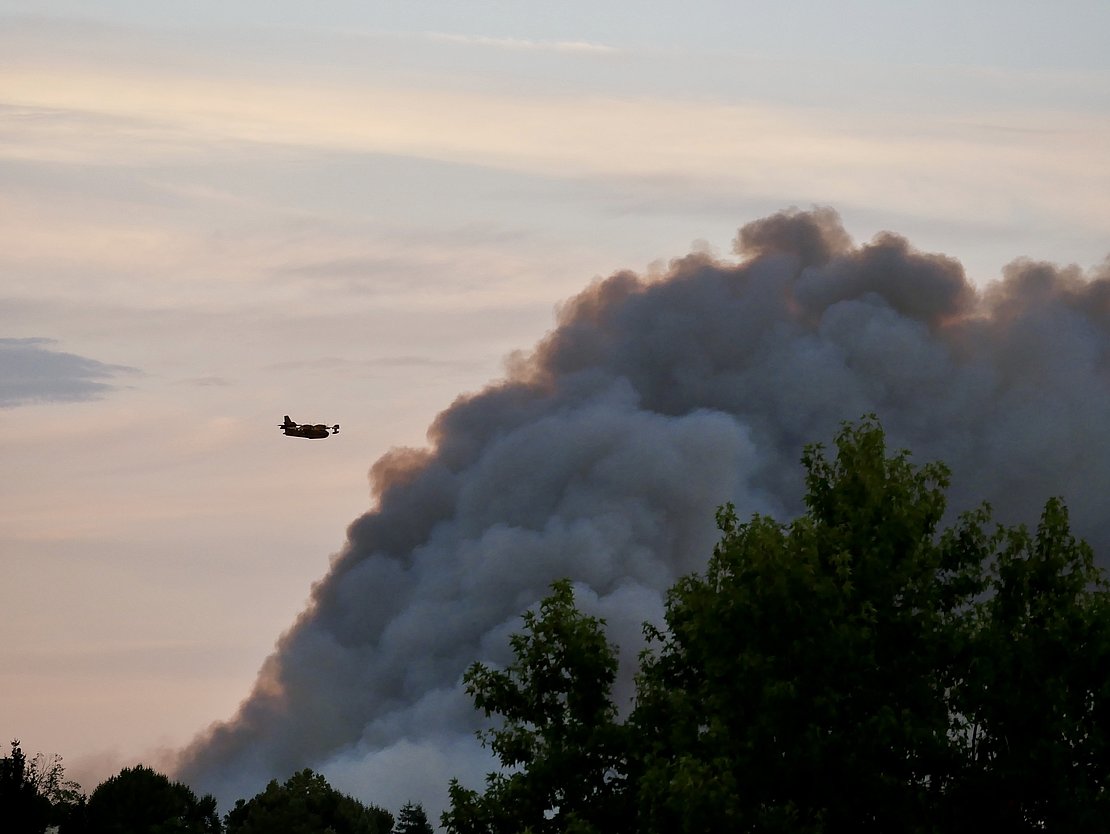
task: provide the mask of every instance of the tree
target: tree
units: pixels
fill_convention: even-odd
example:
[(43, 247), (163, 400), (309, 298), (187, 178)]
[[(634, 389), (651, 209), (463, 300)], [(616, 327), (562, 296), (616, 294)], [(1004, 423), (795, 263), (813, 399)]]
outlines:
[(571, 583), (565, 580), (552, 584), (552, 593), (541, 602), (538, 610), (524, 613), (524, 632), (510, 638), (515, 660), (504, 670), (494, 670), (476, 663), (463, 676), (467, 691), (487, 717), (500, 715), (500, 726), (480, 733), (483, 743), (497, 755), (504, 771), (487, 775), (485, 792), (480, 794), (451, 781), (450, 805), (441, 822), (451, 834), (582, 831), (620, 832), (628, 821), (621, 808), (625, 760), (623, 735), (610, 694), (617, 668), (616, 650), (605, 638), (604, 621), (576, 611)]
[(188, 786), (141, 764), (120, 771), (100, 784), (90, 796), (84, 810), (83, 822), (67, 826), (67, 831), (78, 831), (87, 834), (169, 834), (176, 831), (185, 834), (218, 834), (222, 830), (215, 798), (208, 794), (199, 799)]
[(964, 599), (953, 584), (962, 577), (960, 561), (934, 541), (934, 533), (944, 511), (948, 472), (942, 465), (912, 466), (906, 452), (887, 458), (882, 430), (873, 420), (841, 431), (836, 461), (828, 461), (818, 445), (805, 449), (807, 513), (789, 525), (759, 515), (742, 524), (730, 505), (717, 513), (722, 536), (705, 573), (680, 579), (667, 597), (667, 631), (650, 630), (659, 653), (644, 656), (634, 721), (645, 747), (640, 800), (647, 830), (872, 831), (892, 832), (922, 829), (937, 773), (946, 768), (948, 721), (944, 666), (956, 638), (946, 613)]
[(10, 755), (0, 759), (0, 808), (4, 809), (5, 825), (18, 834), (39, 834), (49, 825), (61, 823), (83, 800), (78, 783), (65, 779), (61, 756), (55, 755), (48, 757), (40, 753), (29, 760), (21, 749), (19, 739), (11, 742), (12, 751)]
[(730, 504), (716, 513), (721, 536), (704, 572), (683, 577), (668, 591), (664, 629), (645, 626), (649, 647), (641, 654), (634, 711), (625, 725), (617, 725), (607, 691), (615, 665), (600, 622), (575, 611), (569, 581), (560, 582), (512, 640), (515, 661), (502, 673), (475, 664), (464, 679), (479, 709), (503, 722), (483, 736), (507, 770), (488, 776), (484, 795), (451, 784), (452, 808), (442, 819), (450, 832), (580, 831), (695, 832), (722, 831), (808, 834), (1101, 831), (1110, 813), (1110, 588), (1088, 545), (1073, 537), (1063, 500), (1049, 499), (1036, 530), (995, 524), (985, 503), (941, 530), (949, 471), (939, 462), (916, 466), (905, 450), (888, 456), (885, 433), (874, 416), (840, 429), (831, 461), (819, 445), (806, 446), (805, 513), (789, 524), (758, 515), (742, 523)]
[(44, 831), (48, 821), (50, 809), (50, 801), (40, 794), (36, 786), (32, 767), (28, 763), (17, 739), (11, 742), (12, 750), (10, 755), (0, 760), (0, 808), (4, 809), (5, 822), (18, 834), (39, 834)]
[(1071, 535), (1063, 501), (1049, 499), (1038, 529), (991, 527), (989, 506), (968, 513), (938, 536), (948, 472), (941, 464), (914, 467), (905, 451), (888, 458), (882, 428), (872, 417), (840, 431), (834, 462), (817, 445), (806, 448), (806, 514), (787, 525), (759, 515), (741, 524), (730, 506), (717, 515), (722, 537), (704, 574), (679, 581), (668, 596), (666, 630), (650, 632), (657, 650), (643, 658), (633, 722), (638, 742), (640, 818), (646, 831), (932, 832), (998, 830), (1098, 830), (1110, 812), (1110, 677), (1110, 596), (1089, 548)]
[(997, 531), (986, 570), (990, 591), (969, 611), (963, 677), (953, 689), (952, 709), (958, 720), (954, 739), (959, 744), (963, 769), (952, 791), (952, 810), (947, 830), (1094, 831), (1102, 829), (1110, 815), (1110, 615), (1110, 595), (1104, 574), (1096, 566), (1091, 548), (1071, 535), (1066, 507), (1058, 498), (1049, 500), (1034, 535), (1022, 527)]
[(422, 806), (417, 803), (408, 802), (400, 808), (396, 825), (393, 830), (393, 834), (434, 834), (433, 829)]
[[(635, 708), (624, 727), (614, 724), (601, 623), (576, 612), (567, 581), (525, 621), (525, 633), (512, 638), (515, 661), (502, 673), (475, 666), (465, 679), (478, 707), (504, 721), (485, 737), (510, 772), (489, 776), (484, 796), (451, 784), (452, 809), (443, 819), (451, 832), (569, 831), (693, 832), (724, 831), (802, 834), (931, 834), (953, 832), (1102, 831), (1110, 810), (1110, 588), (1089, 547), (1072, 535), (1064, 501), (1051, 497), (1035, 531), (993, 524), (987, 504), (965, 514), (941, 531), (949, 471), (940, 463), (915, 466), (905, 450), (888, 456), (884, 431), (874, 417), (841, 428), (831, 461), (817, 444), (804, 449), (805, 513), (788, 524), (758, 514), (743, 522), (728, 504), (716, 515), (721, 537), (704, 572), (680, 579), (668, 593), (664, 628), (645, 627), (650, 647), (641, 654)], [(604, 698), (582, 716), (568, 694), (588, 690), (593, 679), (605, 681)], [(568, 791), (568, 774), (580, 774), (592, 791)], [(575, 726), (575, 752), (558, 745)]]
[(282, 784), (273, 779), (263, 791), (248, 801), (240, 799), (226, 816), (227, 834), (268, 834), (273, 831), (288, 834), (314, 834), (327, 831), (333, 834), (389, 834), (393, 825), (393, 814), (375, 806), (368, 806), (332, 788), (323, 776), (307, 768), (294, 774)]

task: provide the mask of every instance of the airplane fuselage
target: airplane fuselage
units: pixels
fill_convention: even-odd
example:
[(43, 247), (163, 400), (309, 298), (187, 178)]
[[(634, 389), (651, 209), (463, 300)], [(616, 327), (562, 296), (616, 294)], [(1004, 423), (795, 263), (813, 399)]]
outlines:
[(286, 415), (283, 424), (278, 425), (286, 436), (314, 439), (322, 439), (339, 432), (339, 425), (329, 426), (322, 424), (297, 424)]
[(324, 425), (306, 425), (288, 428), (284, 428), (284, 432), (285, 436), (302, 437), (312, 439), (323, 439), (330, 436), (330, 431), (328, 427)]

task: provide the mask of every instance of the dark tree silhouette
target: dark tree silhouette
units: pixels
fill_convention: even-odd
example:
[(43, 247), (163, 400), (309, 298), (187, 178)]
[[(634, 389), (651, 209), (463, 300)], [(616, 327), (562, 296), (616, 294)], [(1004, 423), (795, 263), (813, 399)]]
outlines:
[(434, 830), (422, 806), (417, 803), (408, 802), (402, 806), (398, 814), (396, 825), (393, 830), (393, 834), (434, 834)]
[(10, 825), (12, 831), (18, 834), (39, 834), (46, 829), (50, 812), (50, 801), (38, 792), (33, 770), (20, 746), (19, 740), (13, 740), (11, 754), (0, 760), (0, 805), (5, 821), (5, 827)]
[(99, 785), (90, 796), (84, 811), (83, 823), (73, 823), (65, 830), (90, 834), (161, 834), (171, 832), (181, 832), (189, 834), (218, 834), (222, 829), (214, 797), (207, 795), (199, 799), (189, 787), (143, 765), (136, 766), (122, 770)]
[(21, 748), (19, 739), (11, 742), (12, 752), (0, 760), (0, 808), (3, 814), (5, 830), (38, 834), (48, 826), (62, 823), (82, 805), (84, 798), (77, 783), (65, 778), (61, 757), (56, 754), (48, 757), (40, 753), (29, 760)]
[(389, 834), (393, 825), (393, 814), (375, 806), (368, 806), (332, 788), (323, 776), (307, 769), (296, 773), (283, 783), (272, 780), (263, 791), (249, 800), (238, 800), (235, 806), (226, 816), (227, 834), (268, 834), (273, 831), (288, 834), (313, 834), (326, 831), (335, 834)]

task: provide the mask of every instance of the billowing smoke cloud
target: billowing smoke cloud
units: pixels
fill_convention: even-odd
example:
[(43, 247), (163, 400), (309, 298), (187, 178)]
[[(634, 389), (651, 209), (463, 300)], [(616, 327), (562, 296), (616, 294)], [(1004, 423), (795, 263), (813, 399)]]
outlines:
[[(556, 577), (572, 577), (584, 608), (605, 617), (629, 661), (639, 647), (641, 623), (661, 616), (663, 592), (681, 574), (704, 567), (715, 539), (714, 509), (731, 500), (742, 516), (758, 511), (786, 518), (800, 510), (802, 444), (831, 439), (841, 422), (876, 412), (895, 446), (912, 448), (918, 461), (942, 459), (953, 467), (952, 508), (959, 510), (989, 499), (1001, 520), (1034, 522), (1048, 495), (1064, 495), (1078, 531), (1110, 554), (1110, 377), (1110, 275), (1019, 260), (983, 292), (969, 285), (956, 259), (917, 252), (901, 237), (888, 233), (855, 247), (832, 210), (787, 211), (745, 226), (735, 241), (738, 264), (697, 253), (673, 262), (666, 276), (652, 280), (624, 271), (592, 286), (562, 308), (556, 328), (529, 354), (512, 358), (508, 379), (454, 403), (433, 423), (428, 450), (394, 450), (371, 469), (378, 507), (350, 525), (348, 544), (313, 593), (311, 606), (284, 636), (236, 717), (205, 732), (183, 755), (178, 775), (227, 802), (306, 765), (324, 770), (337, 785), (392, 808), (413, 797), (438, 810), (453, 774), (476, 787), (491, 761), (470, 735), (478, 720), (460, 686), (460, 674), (473, 660), (503, 661), (521, 610), (537, 601)], [(626, 668), (621, 697), (631, 693)]]

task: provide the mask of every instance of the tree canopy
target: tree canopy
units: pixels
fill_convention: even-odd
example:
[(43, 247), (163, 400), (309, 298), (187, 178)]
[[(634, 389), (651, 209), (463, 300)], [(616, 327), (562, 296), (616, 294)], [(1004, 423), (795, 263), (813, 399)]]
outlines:
[(407, 802), (400, 808), (395, 826), (392, 834), (435, 834), (432, 826), (422, 805), (418, 803)]
[(208, 794), (199, 799), (189, 787), (143, 765), (136, 765), (122, 770), (99, 785), (90, 796), (84, 810), (83, 821), (73, 821), (65, 830), (85, 834), (168, 834), (175, 831), (184, 834), (217, 834), (222, 830), (215, 798)]
[(502, 672), (475, 665), (465, 679), (477, 707), (502, 722), (483, 737), (503, 765), (480, 794), (453, 783), (444, 826), (457, 833), (518, 831), (807, 832), (1095, 831), (1110, 814), (1110, 594), (1089, 548), (1071, 534), (1064, 501), (1051, 497), (1035, 530), (993, 524), (986, 504), (942, 528), (949, 471), (939, 462), (916, 466), (906, 451), (888, 454), (883, 429), (870, 417), (840, 431), (832, 460), (818, 444), (804, 449), (805, 513), (789, 523), (758, 515), (742, 521), (728, 504), (717, 513), (721, 537), (704, 572), (682, 578), (668, 593), (664, 628), (646, 628), (650, 648), (641, 657), (635, 704), (628, 722), (618, 725), (609, 693), (616, 661), (599, 622), (576, 611), (569, 582), (560, 582), (512, 640), (515, 661)]
[(23, 751), (19, 739), (11, 742), (11, 754), (0, 759), (0, 808), (3, 812), (5, 829), (21, 834), (40, 834), (49, 825), (56, 825), (66, 820), (73, 811), (80, 806), (84, 798), (77, 783), (66, 779), (61, 757), (57, 755), (47, 757), (40, 753), (29, 759)]
[(500, 832), (610, 831), (620, 824), (620, 799), (624, 793), (614, 785), (620, 779), (624, 744), (610, 692), (617, 670), (617, 655), (604, 636), (604, 622), (576, 610), (570, 582), (565, 580), (556, 583), (538, 610), (524, 613), (524, 631), (510, 638), (516, 659), (506, 670), (493, 670), (478, 663), (464, 675), (467, 690), (484, 714), (502, 716), (500, 726), (480, 734), (483, 741), (497, 756), (507, 772), (489, 774), (484, 794), (464, 788), (455, 779), (450, 786), (451, 809), (443, 815), (443, 823), (449, 832)]
[(248, 801), (240, 799), (226, 816), (227, 834), (267, 834), (272, 831), (287, 834), (314, 834), (325, 831), (334, 834), (390, 834), (394, 821), (391, 813), (375, 806), (368, 806), (332, 788), (323, 776), (307, 768), (294, 774), (282, 784), (273, 779), (263, 791)]

